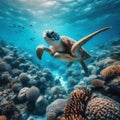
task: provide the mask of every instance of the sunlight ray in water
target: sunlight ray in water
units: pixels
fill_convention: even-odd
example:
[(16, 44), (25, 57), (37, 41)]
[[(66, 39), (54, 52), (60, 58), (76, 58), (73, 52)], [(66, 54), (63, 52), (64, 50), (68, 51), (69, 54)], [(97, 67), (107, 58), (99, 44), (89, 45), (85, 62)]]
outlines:
[(63, 77), (62, 78), (62, 74), (61, 76), (57, 71), (54, 71), (52, 72), (55, 77), (55, 80), (59, 80), (62, 87), (67, 91), (67, 81), (65, 81)]

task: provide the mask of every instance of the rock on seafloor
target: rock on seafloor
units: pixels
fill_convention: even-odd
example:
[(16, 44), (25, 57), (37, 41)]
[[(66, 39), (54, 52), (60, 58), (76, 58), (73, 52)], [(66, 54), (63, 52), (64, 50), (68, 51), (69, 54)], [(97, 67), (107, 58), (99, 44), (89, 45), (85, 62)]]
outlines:
[[(32, 60), (32, 56), (27, 53), (23, 50), (17, 48), (12, 45), (9, 45), (4, 42), (5, 41), (0, 41), (1, 44), (0, 45), (0, 71), (0, 116), (2, 117), (4, 116), (8, 118), (6, 119), (13, 120), (26, 120), (29, 115), (30, 114), (41, 115), (45, 115), (46, 109), (46, 108), (48, 104), (47, 100), (45, 101), (47, 95), (46, 88), (50, 87), (51, 88), (54, 84), (54, 77), (52, 74), (50, 69), (48, 68), (44, 68), (37, 66), (35, 62)], [(42, 103), (45, 103), (44, 105), (45, 106), (41, 106)], [(40, 111), (41, 109), (45, 111)], [(11, 103), (12, 104), (7, 104), (7, 103)], [(38, 107), (41, 107), (39, 110)], [(40, 97), (43, 96), (42, 98)]]

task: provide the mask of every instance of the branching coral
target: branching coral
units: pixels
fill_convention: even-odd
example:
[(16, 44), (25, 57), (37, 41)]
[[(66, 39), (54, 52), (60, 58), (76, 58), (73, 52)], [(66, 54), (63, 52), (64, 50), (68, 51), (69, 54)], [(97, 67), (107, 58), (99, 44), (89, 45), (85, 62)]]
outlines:
[(116, 102), (110, 99), (106, 98), (95, 98), (91, 100), (88, 104), (86, 110), (86, 120), (120, 120), (120, 107), (119, 103)]
[(66, 105), (64, 110), (64, 114), (61, 120), (84, 120), (84, 116), (86, 104), (89, 98), (90, 92), (88, 88), (84, 87), (85, 88), (79, 89), (74, 90), (71, 94), (71, 96)]
[(116, 76), (120, 76), (120, 65), (115, 65), (117, 66), (110, 66), (106, 68), (101, 71), (101, 75), (104, 79), (105, 80), (107, 81), (112, 79), (116, 77)]

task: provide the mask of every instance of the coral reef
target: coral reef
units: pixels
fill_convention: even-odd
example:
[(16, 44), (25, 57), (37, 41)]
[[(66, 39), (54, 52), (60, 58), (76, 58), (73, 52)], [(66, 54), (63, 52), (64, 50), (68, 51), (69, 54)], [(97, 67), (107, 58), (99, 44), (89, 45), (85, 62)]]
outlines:
[(26, 97), (28, 101), (36, 101), (36, 100), (39, 96), (40, 92), (38, 88), (34, 86), (33, 86), (27, 90), (26, 93)]
[(101, 71), (101, 76), (102, 76), (104, 80), (108, 81), (116, 77), (116, 76), (120, 76), (120, 65), (115, 65), (117, 66), (110, 66), (106, 68)]
[(23, 119), (21, 114), (19, 110), (16, 108), (15, 104), (11, 101), (1, 101), (0, 104), (0, 115), (4, 115), (8, 118), (6, 119), (13, 120), (22, 120)]
[(0, 72), (11, 71), (11, 66), (5, 62), (0, 58)]
[(111, 100), (113, 99), (103, 98), (95, 98), (90, 101), (88, 103), (86, 110), (86, 120), (119, 120), (120, 118), (120, 104), (115, 101)]
[(55, 99), (61, 98), (65, 98), (66, 94), (67, 94), (64, 88), (59, 86), (54, 86), (52, 87), (47, 89), (46, 94), (47, 94), (46, 97), (47, 98), (49, 103), (53, 102)]
[(57, 118), (58, 117), (62, 115), (63, 114), (63, 110), (66, 103), (67, 102), (63, 99), (58, 99), (52, 102), (52, 103), (47, 106), (46, 112), (47, 120), (56, 120)]
[(103, 80), (97, 79), (95, 79), (91, 81), (92, 85), (97, 88), (102, 87), (103, 87), (105, 82)]
[(46, 108), (48, 104), (48, 103), (47, 99), (43, 96), (39, 96), (35, 103), (35, 106), (40, 115), (44, 115), (46, 112)]
[(22, 88), (19, 92), (17, 97), (18, 99), (18, 100), (22, 101), (26, 101), (26, 93), (29, 88), (27, 87)]
[(120, 95), (120, 91), (119, 93), (120, 89), (120, 76), (117, 76), (117, 77), (113, 79), (107, 83), (106, 82), (106, 86), (108, 86), (111, 93), (115, 94), (113, 95), (118, 94), (119, 97)]
[(28, 83), (30, 79), (29, 78), (27, 74), (26, 73), (22, 73), (19, 75), (19, 79), (21, 83), (24, 87), (29, 85), (28, 84)]
[[(39, 103), (43, 102), (44, 103), (42, 100), (36, 101), (40, 94), (41, 93), (45, 98), (46, 94), (45, 92), (47, 87), (52, 87), (54, 83), (53, 83), (54, 78), (52, 74), (50, 69), (46, 68), (40, 68), (40, 65), (39, 68), (33, 60), (32, 61), (32, 56), (23, 50), (17, 48), (12, 45), (8, 45), (4, 42), (3, 41), (0, 45), (0, 70), (0, 102), (2, 102), (0, 105), (0, 110), (1, 114), (0, 115), (3, 115), (4, 110), (2, 106), (3, 106), (3, 101), (7, 101), (10, 100), (13, 104), (12, 103), (13, 110), (11, 107), (11, 111), (9, 116), (9, 120), (14, 120), (14, 117), (17, 116), (22, 115), (22, 120), (27, 119), (27, 114), (34, 114), (39, 115), (41, 114), (37, 108), (36, 110), (35, 104), (36, 102), (39, 107)], [(43, 111), (45, 115), (45, 108), (48, 106), (46, 105), (43, 109), (40, 105), (40, 110), (44, 109)], [(9, 108), (8, 104), (5, 104), (6, 107)], [(15, 120), (20, 120), (17, 118), (15, 118)], [(30, 87), (28, 88), (23, 88), (25, 87)], [(8, 112), (5, 113), (8, 114)], [(15, 116), (14, 114), (15, 112)]]
[(0, 115), (0, 120), (7, 120), (7, 117), (3, 115)]
[(66, 105), (64, 110), (64, 114), (62, 118), (62, 120), (84, 120), (85, 114), (86, 105), (88, 100), (90, 96), (90, 90), (86, 87), (81, 88), (83, 89), (77, 89), (72, 92), (70, 97)]
[[(115, 120), (120, 119), (119, 105), (116, 101), (120, 102), (120, 63), (119, 50), (120, 48), (116, 41), (114, 46), (114, 41), (110, 47), (109, 45), (109, 51), (104, 44), (101, 52), (99, 47), (95, 48), (96, 50), (96, 54), (93, 49), (90, 53), (94, 56), (88, 61), (89, 65), (88, 64), (89, 73), (86, 75), (81, 69), (80, 64), (74, 64), (66, 69), (64, 65), (60, 67), (62, 75), (61, 76), (67, 84), (67, 89), (61, 87), (60, 80), (59, 76), (55, 82), (55, 80), (51, 70), (48, 68), (40, 67), (43, 65), (37, 64), (33, 61), (32, 56), (25, 52), (11, 45), (7, 45), (3, 42), (0, 42), (0, 120), (26, 120), (29, 114), (33, 114), (41, 116), (46, 114), (47, 120), (104, 120), (105, 118), (108, 120)], [(91, 96), (89, 89), (82, 87), (88, 85), (92, 90), (93, 95)], [(72, 91), (70, 98), (68, 95)], [(107, 96), (109, 97), (103, 97), (103, 95)], [(68, 96), (68, 101), (66, 100), (67, 96)], [(53, 66), (58, 70), (56, 66)], [(50, 64), (52, 64), (50, 60)]]

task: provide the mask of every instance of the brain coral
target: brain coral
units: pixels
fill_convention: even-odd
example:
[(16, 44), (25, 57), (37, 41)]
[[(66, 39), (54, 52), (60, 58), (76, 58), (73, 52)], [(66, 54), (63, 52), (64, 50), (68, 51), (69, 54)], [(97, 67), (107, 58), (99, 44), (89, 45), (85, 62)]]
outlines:
[(19, 80), (20, 80), (23, 86), (28, 86), (28, 83), (30, 79), (29, 78), (27, 74), (28, 73), (21, 73), (19, 76)]
[(104, 80), (108, 81), (106, 80), (110, 80), (116, 77), (116, 76), (120, 76), (120, 65), (116, 65), (114, 66), (110, 66), (106, 68), (101, 71), (101, 75), (104, 79)]
[(117, 103), (114, 101), (110, 99), (106, 98), (95, 98), (91, 100), (88, 104), (86, 110), (86, 120), (120, 120), (120, 107), (119, 103)]
[(28, 101), (36, 101), (36, 100), (39, 96), (40, 92), (38, 88), (34, 86), (33, 86), (27, 90), (26, 93), (26, 97)]
[(74, 90), (71, 94), (71, 96), (68, 101), (66, 105), (64, 110), (64, 114), (61, 120), (84, 120), (84, 116), (86, 104), (89, 98), (90, 92), (88, 88), (87, 87), (83, 87), (85, 88), (79, 89)]

